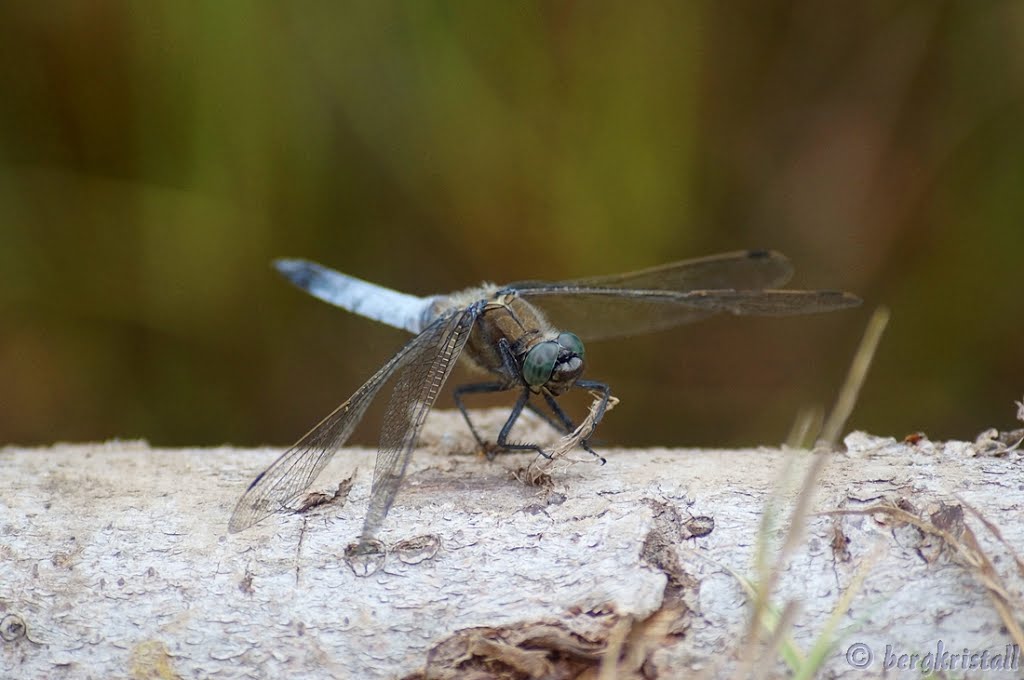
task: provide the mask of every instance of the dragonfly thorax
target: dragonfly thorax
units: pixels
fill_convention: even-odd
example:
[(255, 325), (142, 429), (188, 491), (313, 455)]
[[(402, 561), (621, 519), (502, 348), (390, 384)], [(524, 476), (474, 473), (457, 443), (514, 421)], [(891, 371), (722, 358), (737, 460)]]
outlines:
[(522, 360), (522, 376), (525, 383), (534, 388), (545, 388), (556, 397), (571, 388), (584, 371), (584, 349), (582, 341), (573, 333), (562, 332), (553, 340), (539, 342), (529, 349)]

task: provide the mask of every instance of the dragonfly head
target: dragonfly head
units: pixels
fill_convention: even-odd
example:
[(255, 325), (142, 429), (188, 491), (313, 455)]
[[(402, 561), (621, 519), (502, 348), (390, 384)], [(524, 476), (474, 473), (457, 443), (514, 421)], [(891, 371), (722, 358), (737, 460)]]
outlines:
[(537, 388), (546, 387), (548, 391), (557, 396), (568, 390), (583, 373), (584, 363), (584, 349), (582, 341), (574, 333), (562, 332), (553, 340), (544, 341), (536, 344), (526, 354), (522, 364), (522, 376), (527, 385)]

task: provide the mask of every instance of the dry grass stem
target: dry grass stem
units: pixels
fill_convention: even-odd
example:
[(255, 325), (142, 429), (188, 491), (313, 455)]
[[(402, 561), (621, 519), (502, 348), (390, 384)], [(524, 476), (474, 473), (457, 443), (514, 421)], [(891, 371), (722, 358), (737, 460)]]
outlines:
[(822, 430), (820, 441), (831, 447), (837, 446), (843, 428), (853, 410), (883, 333), (891, 316), (887, 307), (878, 307), (872, 315), (859, 345), (836, 403), (829, 415)]

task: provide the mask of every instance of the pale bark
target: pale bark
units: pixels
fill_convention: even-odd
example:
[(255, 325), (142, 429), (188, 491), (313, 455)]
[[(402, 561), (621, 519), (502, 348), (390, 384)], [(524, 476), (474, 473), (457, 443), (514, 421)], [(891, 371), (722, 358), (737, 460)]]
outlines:
[[(617, 677), (640, 666), (647, 677), (679, 677), (700, 669), (707, 678), (744, 670), (739, 660), (752, 603), (739, 580), (760, 581), (754, 562), (766, 505), (779, 492), (777, 521), (768, 528), (769, 560), (790, 530), (788, 517), (810, 454), (778, 450), (602, 449), (608, 462), (555, 465), (549, 487), (530, 487), (512, 476), (531, 456), (482, 457), (452, 453), (472, 448), (456, 413), (435, 414), (379, 538), (392, 549), (377, 572), (359, 578), (344, 558), (345, 547), (359, 535), (375, 451), (343, 449), (311, 489), (329, 491), (354, 474), (348, 495), (299, 515), (278, 515), (238, 535), (225, 531), (233, 505), (251, 478), (279, 454), (280, 449), (152, 449), (139, 441), (0, 451), (0, 677), (313, 677), (392, 678), (430, 671), (436, 677), (484, 677), (504, 669), (509, 677), (570, 677), (589, 668), (595, 676), (608, 645), (626, 655)], [(825, 634), (828, 619), (861, 568), (867, 576), (839, 620), (839, 643), (827, 657), (823, 674), (861, 678), (881, 675), (886, 644), (899, 653), (926, 653), (940, 640), (954, 650), (1001, 652), (1011, 641), (978, 568), (939, 539), (880, 511), (867, 515), (812, 515), (769, 600), (775, 609), (797, 600), (790, 636), (804, 651)], [(847, 438), (850, 451), (832, 454), (811, 505), (814, 513), (894, 503), (959, 537), (969, 536), (961, 524), (931, 515), (941, 503), (978, 509), (1011, 546), (1024, 546), (1024, 472), (1020, 453), (959, 442), (906, 444), (857, 434)], [(995, 580), (1018, 622), (1024, 578), (1007, 548), (967, 511), (966, 522), (993, 566)], [(876, 656), (867, 673), (848, 664), (844, 653), (854, 642), (866, 643)], [(776, 654), (754, 664), (769, 675), (785, 672)], [(779, 482), (787, 460), (795, 462), (793, 476)]]

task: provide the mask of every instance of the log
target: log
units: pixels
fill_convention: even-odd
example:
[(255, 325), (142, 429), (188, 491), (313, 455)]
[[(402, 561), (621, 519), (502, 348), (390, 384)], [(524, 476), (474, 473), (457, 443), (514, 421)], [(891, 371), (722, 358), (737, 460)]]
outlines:
[[(379, 535), (386, 552), (371, 559), (346, 555), (362, 524), (375, 452), (364, 448), (342, 449), (312, 487), (305, 512), (276, 515), (238, 535), (226, 531), (233, 505), (250, 480), (281, 452), (279, 448), (158, 449), (137, 441), (2, 449), (0, 462), (0, 678), (208, 677), (399, 678), (641, 678), (782, 676), (811, 662), (822, 675), (864, 678), (932, 652), (934, 661), (984, 652), (988, 661), (1010, 664), (1021, 615), (1024, 567), (1012, 547), (1024, 545), (1022, 453), (996, 438), (978, 442), (901, 441), (855, 433), (845, 438), (846, 451), (820, 454), (769, 447), (742, 450), (602, 449), (607, 465), (585, 456), (560, 461), (530, 485), (522, 471), (535, 457), (506, 454), (492, 462), (475, 453), (458, 413), (432, 413), (401, 492)], [(816, 455), (830, 456), (809, 492), (798, 482)], [(789, 514), (802, 497), (810, 503), (804, 523)], [(483, 414), (493, 432), (503, 414)], [(793, 549), (775, 560), (788, 538)], [(826, 649), (815, 661), (815, 644)]]

